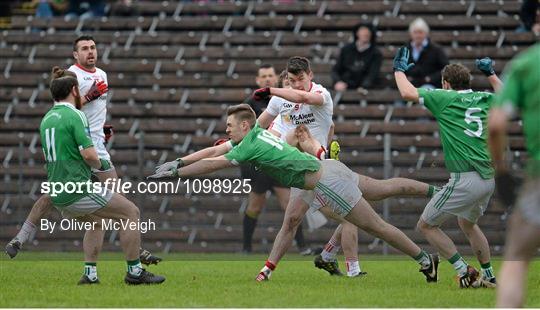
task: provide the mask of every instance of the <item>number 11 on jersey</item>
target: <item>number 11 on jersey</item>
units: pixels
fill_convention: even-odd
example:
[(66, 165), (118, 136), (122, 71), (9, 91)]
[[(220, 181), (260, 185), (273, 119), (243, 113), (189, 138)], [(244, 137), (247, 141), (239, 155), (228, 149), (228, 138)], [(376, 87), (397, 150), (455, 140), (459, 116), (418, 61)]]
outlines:
[(45, 157), (48, 162), (55, 162), (56, 160), (55, 139), (55, 129), (54, 127), (52, 128), (46, 128), (45, 131)]

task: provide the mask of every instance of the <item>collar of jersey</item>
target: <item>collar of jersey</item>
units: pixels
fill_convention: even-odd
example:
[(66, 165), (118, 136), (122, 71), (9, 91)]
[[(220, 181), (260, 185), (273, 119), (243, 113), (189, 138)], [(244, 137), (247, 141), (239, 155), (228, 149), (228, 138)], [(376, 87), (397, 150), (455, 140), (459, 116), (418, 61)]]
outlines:
[(77, 109), (70, 103), (66, 102), (55, 102), (55, 106), (66, 106), (73, 109)]
[(90, 73), (94, 73), (98, 70), (94, 67), (94, 69), (95, 70), (91, 71), (85, 68), (77, 63), (75, 63), (75, 66), (84, 71)]
[(456, 91), (459, 93), (469, 93), (473, 92), (472, 89), (468, 89), (466, 90), (462, 90)]

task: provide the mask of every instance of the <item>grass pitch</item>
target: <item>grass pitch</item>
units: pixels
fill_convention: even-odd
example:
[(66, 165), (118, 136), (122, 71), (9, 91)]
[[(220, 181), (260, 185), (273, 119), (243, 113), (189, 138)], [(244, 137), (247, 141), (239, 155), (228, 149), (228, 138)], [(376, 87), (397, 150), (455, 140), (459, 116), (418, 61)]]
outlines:
[[(167, 277), (165, 284), (154, 286), (128, 286), (123, 283), (125, 263), (119, 254), (104, 254), (97, 267), (101, 285), (81, 286), (76, 285), (83, 271), (81, 253), (66, 254), (62, 253), (22, 253), (13, 261), (2, 255), (0, 262), (0, 307), (249, 307), (493, 307), (495, 303), (495, 291), (488, 289), (459, 289), (453, 278), (454, 272), (450, 264), (443, 262), (440, 266), (440, 281), (436, 284), (427, 284), (413, 261), (404, 257), (361, 256), (361, 268), (369, 274), (363, 278), (330, 277), (327, 273), (313, 267), (312, 257), (307, 258), (288, 254), (273, 274), (269, 282), (257, 283), (253, 280), (267, 257), (262, 255), (249, 256), (214, 254), (167, 255), (159, 266), (151, 266), (149, 270)], [(540, 307), (540, 261), (536, 260), (531, 266), (528, 282), (527, 307)], [(494, 261), (496, 272), (500, 266), (500, 261)]]

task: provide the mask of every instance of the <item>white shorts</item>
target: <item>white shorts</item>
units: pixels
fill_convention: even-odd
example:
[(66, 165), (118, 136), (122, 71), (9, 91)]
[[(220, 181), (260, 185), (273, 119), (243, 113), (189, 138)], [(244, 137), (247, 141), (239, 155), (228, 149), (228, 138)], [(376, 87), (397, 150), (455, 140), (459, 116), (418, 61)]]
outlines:
[(105, 187), (101, 187), (101, 193), (92, 193), (88, 194), (79, 200), (67, 206), (63, 207), (56, 207), (61, 213), (63, 217), (75, 218), (89, 214), (93, 213), (98, 210), (106, 206), (111, 199), (113, 195), (112, 191)]
[(352, 209), (358, 202), (361, 198), (362, 194), (358, 186), (359, 180), (359, 176), (342, 163), (335, 160), (328, 159), (321, 161), (322, 176), (314, 190), (305, 190), (291, 189), (291, 196), (296, 195), (302, 195), (303, 200), (311, 207), (318, 210), (323, 206), (327, 206), (335, 213), (343, 217), (349, 214)]
[(420, 218), (428, 224), (434, 226), (439, 226), (451, 217), (455, 216), (468, 220), (469, 222), (476, 223), (479, 217), (483, 215), (487, 207), (495, 188), (495, 184), (494, 179), (484, 179), (475, 171), (469, 172), (451, 173), (451, 177), (446, 185), (440, 191), (435, 194), (426, 206)]
[(104, 143), (104, 137), (98, 136), (93, 136), (92, 139), (93, 144), (99, 158), (102, 159), (109, 161), (111, 168), (107, 170), (100, 170), (93, 168), (92, 167), (92, 172), (95, 173), (110, 171), (114, 170), (115, 169), (112, 163), (110, 155), (108, 152)]

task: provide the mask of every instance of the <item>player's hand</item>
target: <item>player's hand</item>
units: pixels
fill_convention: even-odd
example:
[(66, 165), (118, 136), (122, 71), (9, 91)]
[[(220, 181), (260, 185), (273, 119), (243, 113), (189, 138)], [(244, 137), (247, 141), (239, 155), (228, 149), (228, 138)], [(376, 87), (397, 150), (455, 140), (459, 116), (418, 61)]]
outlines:
[(178, 169), (183, 166), (184, 166), (184, 163), (181, 158), (178, 158), (173, 161), (167, 162), (157, 166), (155, 172), (156, 174), (161, 173), (168, 171), (172, 169)]
[(501, 172), (496, 175), (495, 179), (497, 192), (500, 198), (506, 207), (511, 206), (515, 203), (517, 196), (517, 182), (516, 178), (511, 175), (510, 173), (505, 171), (506, 172)]
[(147, 179), (153, 179), (168, 178), (172, 178), (179, 177), (179, 169), (175, 168), (171, 168), (171, 169), (161, 172), (156, 172), (152, 175), (148, 176)]
[(477, 68), (486, 76), (490, 76), (494, 74), (495, 74), (495, 72), (493, 68), (493, 62), (491, 58), (487, 57), (480, 59), (476, 59), (475, 63)]
[(94, 82), (87, 93), (84, 97), (87, 101), (88, 102), (90, 102), (100, 97), (101, 95), (105, 94), (108, 90), (108, 86), (104, 81), (100, 81), (98, 82), (94, 81)]
[(253, 96), (254, 99), (257, 100), (262, 100), (267, 98), (271, 95), (270, 88), (271, 87), (266, 87), (264, 88), (260, 88), (254, 91)]
[(408, 62), (409, 58), (409, 49), (406, 47), (400, 47), (397, 52), (394, 58), (393, 62), (393, 66), (394, 72), (397, 71), (405, 72), (407, 71), (414, 66), (414, 63), (409, 64)]

